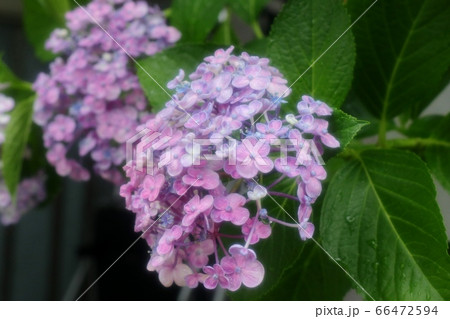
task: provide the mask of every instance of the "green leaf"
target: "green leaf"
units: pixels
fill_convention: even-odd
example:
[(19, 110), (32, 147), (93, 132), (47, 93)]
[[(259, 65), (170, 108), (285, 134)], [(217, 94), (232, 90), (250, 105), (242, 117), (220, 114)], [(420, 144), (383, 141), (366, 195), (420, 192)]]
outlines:
[(262, 57), (266, 57), (269, 43), (269, 39), (268, 38), (264, 38), (262, 39), (256, 39), (244, 45), (243, 50), (251, 55), (254, 55)]
[(425, 158), (427, 162), (430, 169), (434, 175), (446, 190), (450, 192), (450, 129), (450, 113), (445, 118), (441, 119), (440, 123), (436, 126), (431, 135), (431, 139), (437, 142), (441, 142), (434, 145), (428, 146), (425, 151)]
[(336, 108), (340, 107), (350, 89), (355, 58), (355, 51), (353, 37), (350, 31), (342, 35), (350, 25), (350, 19), (345, 9), (338, 0), (290, 0), (285, 6), (273, 24), (270, 36), (271, 40), (269, 47), (268, 54), (272, 61), (272, 65), (280, 70), (286, 77), (294, 92), (289, 99), (295, 102), (289, 105), (294, 105), (304, 93), (310, 95), (315, 99), (319, 99)]
[[(264, 300), (342, 300), (351, 287), (351, 283), (349, 278), (335, 262), (331, 260), (327, 254), (316, 244), (321, 242), (320, 233), (320, 213), (323, 202), (323, 195), (313, 205), (314, 212), (312, 216), (312, 221), (316, 227), (314, 237), (317, 242), (309, 240), (302, 245), (302, 249), (300, 254), (295, 263), (286, 270), (276, 285), (267, 293), (261, 298)], [(341, 166), (343, 160), (339, 158), (334, 158), (326, 163), (328, 177), (323, 186), (323, 193), (326, 193), (328, 182)]]
[(0, 84), (6, 85), (10, 85), (20, 81), (10, 69), (4, 62), (3, 59), (3, 54), (0, 54)]
[(45, 42), (49, 37), (51, 32), (56, 28), (61, 28), (65, 26), (65, 21), (64, 14), (72, 7), (68, 0), (23, 0), (24, 8), (24, 23), (25, 31), (29, 40), (34, 47), (38, 57), (44, 61), (50, 61), (56, 56), (45, 49)]
[(15, 196), (18, 183), (19, 183), (21, 174), (24, 151), (29, 137), (32, 121), (34, 96), (33, 96), (17, 104), (11, 112), (11, 118), (5, 130), (5, 140), (2, 149), (2, 159), (3, 165), (2, 169), (3, 177), (8, 188), (13, 197)]
[(172, 13), (170, 19), (171, 24), (179, 30), (182, 35), (181, 42), (199, 43), (204, 41), (210, 32), (217, 23), (219, 14), (225, 4), (225, 0), (174, 0), (171, 7)]
[[(348, 95), (347, 98), (342, 107), (342, 110), (351, 115), (361, 120), (365, 121), (370, 122), (367, 126), (363, 127), (358, 133), (357, 137), (360, 138), (368, 137), (377, 135), (379, 130), (379, 126), (380, 120), (376, 117), (371, 114), (364, 106), (353, 90), (351, 90)], [(397, 128), (397, 126), (393, 120), (387, 121), (387, 130), (389, 131)]]
[(369, 124), (369, 122), (360, 120), (338, 109), (333, 111), (333, 113), (329, 120), (329, 129), (330, 133), (339, 140), (340, 144), (340, 150), (344, 150), (348, 144), (352, 141), (359, 131), (365, 126)]
[[(443, 77), (450, 67), (450, 2), (446, 0), (398, 0), (396, 1), (379, 1), (354, 25), (353, 30), (357, 46), (357, 62), (355, 70), (355, 85), (357, 93), (364, 103), (373, 114), (383, 119), (388, 119), (405, 112), (411, 112), (416, 115), (428, 106), (431, 101), (443, 87)], [(348, 7), (353, 19), (357, 19), (373, 2), (373, 0), (348, 0)]]
[(256, 20), (257, 20), (258, 16), (261, 11), (270, 0), (227, 0), (232, 9), (244, 20), (249, 23), (251, 23)]
[(9, 96), (13, 96), (15, 98), (21, 97), (25, 95), (28, 95), (32, 93), (32, 89), (30, 83), (23, 81), (16, 77), (16, 76), (4, 62), (3, 63), (2, 54), (0, 54), (0, 85), (6, 87), (1, 89), (2, 93)]
[(425, 164), (413, 153), (397, 150), (369, 150), (358, 154), (354, 154), (355, 158), (344, 165), (331, 180), (322, 207), (320, 231), (324, 247), (355, 279), (375, 300), (441, 300), (450, 298), (450, 258), (447, 253), (447, 239), (442, 217), (435, 199), (436, 195), (435, 187)]
[(168, 90), (166, 86), (168, 82), (176, 77), (180, 69), (184, 70), (186, 77), (195, 70), (196, 67), (202, 62), (203, 58), (212, 54), (217, 47), (212, 45), (199, 45), (183, 44), (165, 50), (154, 55), (140, 60), (139, 63), (145, 71), (137, 67), (138, 78), (154, 112), (161, 110), (174, 92)]
[(345, 274), (321, 249), (316, 243), (309, 241), (305, 244), (300, 257), (294, 265), (286, 271), (277, 286), (262, 298), (265, 300), (278, 300), (282, 301), (299, 300), (307, 300), (311, 301), (324, 300), (342, 300), (351, 287), (350, 281)]
[(431, 136), (432, 134), (440, 124), (445, 117), (441, 115), (428, 115), (414, 120), (411, 124), (406, 130), (402, 130), (402, 133), (409, 137), (415, 137), (426, 138)]
[[(305, 242), (300, 240), (298, 230), (272, 223), (272, 235), (267, 239), (261, 241), (253, 247), (265, 268), (265, 278), (261, 285), (255, 288), (249, 289), (242, 287), (236, 292), (230, 294), (233, 299), (240, 300), (341, 300), (350, 287), (347, 277), (337, 265), (312, 241)], [(266, 197), (263, 201), (263, 207), (267, 209), (271, 216), (294, 224), (293, 218), (297, 218), (298, 202), (289, 199), (273, 196), (272, 198)], [(272, 190), (295, 195), (297, 190), (297, 182), (292, 179), (286, 179)], [(316, 227), (315, 239), (320, 241), (319, 227), (320, 217), (320, 209), (323, 197), (319, 198), (313, 206), (312, 220)], [(327, 162), (327, 169), (330, 179), (341, 165), (342, 159), (335, 158)], [(274, 175), (265, 179), (260, 183), (267, 186), (273, 181)], [(327, 186), (323, 184), (325, 192)]]

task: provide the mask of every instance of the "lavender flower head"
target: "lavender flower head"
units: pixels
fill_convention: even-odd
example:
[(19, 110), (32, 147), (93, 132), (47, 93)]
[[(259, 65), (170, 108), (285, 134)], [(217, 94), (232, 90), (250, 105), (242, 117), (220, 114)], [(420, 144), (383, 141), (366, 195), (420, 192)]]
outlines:
[[(255, 287), (262, 282), (265, 270), (251, 246), (271, 235), (271, 223), (277, 223), (298, 229), (300, 237), (304, 240), (313, 236), (314, 226), (309, 221), (312, 210), (311, 206), (321, 193), (321, 182), (327, 175), (319, 160), (323, 146), (338, 147), (339, 143), (327, 130), (328, 122), (320, 117), (331, 115), (332, 109), (325, 104), (305, 96), (298, 104), (298, 115), (290, 114), (284, 120), (279, 117), (282, 98), (290, 94), (287, 82), (277, 69), (270, 66), (268, 60), (243, 53), (239, 56), (232, 55), (232, 47), (227, 50), (217, 50), (213, 56), (207, 57), (186, 80), (183, 70), (167, 86), (176, 92), (163, 109), (146, 123), (147, 137), (143, 139), (134, 156), (125, 167), (129, 182), (121, 186), (121, 195), (125, 198), (127, 208), (136, 214), (135, 231), (141, 232), (153, 252), (147, 270), (157, 271), (162, 284), (195, 287), (200, 283), (210, 290), (220, 286), (233, 292), (242, 286)], [(298, 223), (290, 224), (272, 217), (273, 213), (263, 206), (271, 200), (267, 195), (292, 198), (299, 202)], [(283, 179), (290, 179), (298, 185), (297, 196), (272, 191)], [(258, 183), (259, 177), (271, 173), (274, 183), (263, 186)], [(228, 224), (234, 226), (235, 232), (229, 233), (223, 228)], [(256, 207), (256, 211), (251, 211), (249, 207)], [(227, 249), (225, 242), (232, 244)]]
[[(19, 184), (17, 190), (17, 197), (14, 203), (3, 179), (0, 173), (0, 220), (2, 224), (7, 225), (12, 224), (17, 222), (23, 214), (34, 208), (46, 198), (45, 185), (46, 176), (41, 172), (32, 177), (23, 179)], [(0, 93), (0, 148), (3, 144), (5, 139), (5, 129), (10, 120), (10, 116), (8, 113), (15, 107), (15, 100)], [(0, 162), (0, 168), (2, 165), (0, 160)]]
[[(44, 144), (48, 149), (47, 158), (61, 176), (69, 176), (76, 180), (88, 180), (91, 174), (80, 162), (89, 156), (94, 163), (94, 170), (104, 178), (118, 184), (123, 181), (123, 176), (119, 168), (125, 160), (125, 149), (123, 144), (134, 132), (138, 125), (150, 116), (145, 110), (147, 105), (145, 97), (137, 79), (136, 71), (127, 54), (135, 58), (146, 55), (152, 55), (173, 44), (180, 38), (180, 33), (174, 28), (166, 25), (163, 15), (157, 8), (149, 7), (144, 1), (114, 0), (94, 0), (84, 9), (78, 8), (66, 14), (67, 28), (54, 30), (46, 44), (47, 49), (61, 55), (50, 66), (50, 74), (41, 73), (34, 84), (38, 97), (35, 104), (35, 122), (44, 128)], [(107, 35), (97, 23), (101, 25), (111, 36)]]

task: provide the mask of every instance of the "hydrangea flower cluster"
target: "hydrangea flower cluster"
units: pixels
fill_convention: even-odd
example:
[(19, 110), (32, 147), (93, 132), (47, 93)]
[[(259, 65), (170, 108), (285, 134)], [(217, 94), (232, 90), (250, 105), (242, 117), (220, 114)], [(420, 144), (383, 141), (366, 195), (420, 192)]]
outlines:
[[(141, 232), (153, 251), (147, 270), (157, 271), (162, 284), (195, 287), (200, 283), (210, 290), (219, 286), (234, 292), (242, 286), (256, 287), (263, 281), (264, 267), (250, 246), (271, 235), (271, 223), (277, 223), (298, 229), (301, 238), (305, 240), (313, 235), (314, 227), (309, 221), (312, 210), (311, 206), (321, 193), (321, 180), (326, 179), (326, 172), (320, 164), (323, 145), (334, 148), (340, 144), (328, 131), (328, 122), (322, 117), (331, 115), (332, 109), (325, 104), (306, 96), (297, 104), (298, 114), (288, 114), (285, 119), (280, 119), (281, 98), (290, 93), (285, 80), (278, 70), (270, 66), (268, 60), (243, 53), (239, 56), (232, 55), (232, 47), (227, 50), (217, 50), (213, 56), (207, 57), (186, 80), (182, 70), (167, 86), (177, 91), (163, 109), (146, 123), (146, 137), (138, 144), (133, 158), (125, 167), (129, 182), (121, 186), (121, 194), (126, 200), (126, 207), (136, 214), (135, 231)], [(273, 217), (263, 204), (263, 198), (281, 195), (299, 202), (298, 223), (288, 223)], [(274, 187), (287, 178), (298, 184), (297, 196), (274, 191)], [(273, 182), (265, 187), (257, 182), (261, 174), (273, 174)], [(249, 207), (257, 207), (252, 214)]]
[[(46, 198), (45, 185), (46, 176), (41, 172), (36, 175), (36, 176), (24, 179), (18, 184), (16, 202), (14, 203), (8, 190), (0, 174), (0, 220), (2, 224), (7, 225), (16, 223), (24, 213), (34, 208)], [(15, 103), (13, 99), (0, 93), (0, 146), (4, 143), (5, 137), (5, 129), (10, 119), (10, 115), (8, 114), (14, 107)]]
[[(66, 14), (67, 29), (56, 29), (45, 44), (48, 49), (62, 56), (56, 59), (51, 65), (49, 74), (41, 73), (34, 84), (38, 97), (35, 104), (35, 122), (44, 127), (44, 142), (48, 149), (47, 158), (61, 176), (69, 176), (76, 180), (88, 180), (91, 174), (82, 164), (80, 159), (84, 159), (89, 155), (94, 164), (94, 170), (104, 178), (118, 184), (123, 181), (123, 175), (119, 167), (123, 165), (125, 158), (124, 142), (133, 135), (138, 125), (148, 118), (146, 99), (140, 86), (133, 66), (127, 54), (135, 58), (146, 55), (152, 55), (173, 44), (180, 38), (180, 33), (174, 28), (166, 25), (164, 17), (158, 8), (149, 7), (144, 1), (116, 0), (94, 0), (84, 8), (78, 8)], [(102, 28), (108, 31), (108, 36)]]

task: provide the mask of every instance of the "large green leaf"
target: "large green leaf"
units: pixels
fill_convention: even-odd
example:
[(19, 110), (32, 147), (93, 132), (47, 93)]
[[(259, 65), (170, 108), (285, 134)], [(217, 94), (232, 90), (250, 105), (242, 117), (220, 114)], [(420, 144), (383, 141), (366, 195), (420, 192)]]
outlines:
[(28, 95), (32, 93), (32, 89), (30, 84), (26, 82), (20, 80), (10, 69), (3, 61), (1, 53), (0, 55), (0, 85), (2, 86), (1, 90), (3, 94), (14, 97), (15, 98), (19, 98)]
[(17, 104), (11, 113), (11, 118), (6, 128), (5, 135), (5, 140), (2, 149), (2, 160), (3, 164), (2, 171), (3, 177), (8, 188), (13, 197), (15, 196), (18, 183), (19, 183), (22, 169), (23, 156), (30, 132), (32, 120), (34, 96), (33, 96)]
[(431, 136), (432, 134), (440, 124), (445, 117), (442, 115), (429, 115), (418, 118), (411, 123), (407, 129), (402, 129), (401, 132), (407, 136), (412, 137), (427, 138)]
[(270, 0), (227, 0), (232, 9), (244, 20), (249, 23), (254, 22), (257, 18), (259, 14), (264, 7)]
[(345, 274), (322, 250), (316, 243), (309, 241), (302, 250), (300, 257), (294, 265), (285, 272), (276, 287), (263, 296), (263, 300), (280, 300), (284, 301), (291, 300), (309, 300), (313, 301), (322, 300), (342, 300), (351, 287), (350, 281)]
[(367, 291), (375, 300), (441, 300), (450, 298), (450, 259), (447, 253), (447, 239), (442, 217), (435, 199), (436, 191), (428, 170), (424, 163), (412, 153), (398, 150), (370, 150), (358, 154), (338, 171), (331, 181), (323, 203), (320, 229), (324, 247)]
[(184, 70), (186, 77), (201, 63), (204, 57), (212, 54), (217, 47), (212, 45), (205, 46), (199, 45), (184, 44), (168, 49), (149, 57), (140, 60), (139, 63), (144, 70), (137, 68), (139, 80), (144, 91), (150, 102), (153, 111), (156, 112), (163, 108), (166, 102), (170, 100), (171, 96), (174, 92), (168, 90), (166, 86), (168, 82), (176, 77), (180, 69)]
[(444, 187), (450, 192), (450, 119), (450, 114), (440, 121), (439, 125), (435, 126), (430, 138), (430, 144), (425, 151), (425, 158), (433, 174)]
[[(311, 240), (304, 242), (300, 240), (298, 231), (272, 222), (272, 235), (267, 239), (263, 240), (254, 247), (259, 259), (265, 267), (265, 279), (259, 287), (250, 289), (242, 288), (237, 292), (231, 294), (232, 299), (245, 300), (253, 299), (264, 300), (341, 300), (350, 287), (350, 282), (344, 273), (326, 254), (316, 243)], [(294, 224), (297, 217), (298, 202), (275, 196), (265, 198), (263, 205), (268, 211), (271, 216)], [(322, 197), (319, 198), (313, 206), (312, 222), (316, 225), (315, 240), (320, 242), (319, 226)], [(291, 179), (284, 181), (279, 185), (272, 190), (295, 195), (297, 188), (297, 182)], [(340, 166), (340, 160), (334, 159), (327, 162), (327, 169), (330, 179)], [(268, 178), (260, 182), (267, 186), (272, 181)], [(326, 192), (326, 182), (323, 190)]]
[(289, 99), (295, 101), (299, 100), (302, 94), (308, 94), (317, 99), (324, 101), (331, 106), (339, 108), (344, 100), (351, 85), (355, 55), (353, 37), (350, 30), (343, 34), (350, 25), (350, 19), (340, 1), (330, 0), (291, 0), (285, 6), (273, 24), (270, 37), (272, 41), (269, 47), (268, 54), (272, 61), (272, 65), (280, 69), (292, 86), (293, 92)]
[(266, 57), (268, 48), (269, 40), (268, 38), (263, 38), (261, 39), (256, 39), (244, 45), (243, 50), (243, 51), (248, 53), (251, 55), (256, 55), (262, 57)]
[[(357, 47), (357, 62), (355, 70), (355, 85), (358, 95), (373, 114), (381, 118), (391, 118), (403, 112), (411, 112), (416, 115), (422, 111), (443, 87), (442, 79), (450, 65), (450, 0), (396, 0), (394, 1), (379, 1), (353, 26)], [(374, 1), (370, 0), (349, 0), (348, 3), (353, 19), (357, 19)]]
[(65, 23), (64, 15), (71, 7), (69, 0), (22, 0), (24, 5), (24, 24), (27, 37), (34, 47), (37, 55), (41, 60), (48, 61), (54, 59), (54, 54), (45, 49), (45, 43), (51, 33), (55, 28), (64, 27)]
[(180, 41), (184, 42), (197, 43), (203, 42), (213, 28), (218, 22), (218, 17), (221, 10), (224, 6), (226, 0), (173, 0), (171, 8), (172, 12), (170, 21), (172, 25), (181, 31), (182, 37)]

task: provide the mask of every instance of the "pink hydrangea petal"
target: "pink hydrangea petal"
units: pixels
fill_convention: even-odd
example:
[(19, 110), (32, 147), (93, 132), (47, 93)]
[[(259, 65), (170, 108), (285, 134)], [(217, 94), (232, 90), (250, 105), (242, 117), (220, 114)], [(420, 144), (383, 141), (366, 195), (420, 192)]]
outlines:
[(164, 287), (171, 287), (174, 281), (173, 274), (173, 270), (167, 267), (163, 267), (159, 272), (158, 276), (159, 280)]
[(195, 220), (198, 216), (201, 213), (195, 213), (193, 214), (189, 214), (184, 216), (182, 220), (182, 224), (183, 226), (187, 227), (193, 224)]
[(269, 86), (270, 82), (269, 78), (265, 77), (256, 77), (250, 81), (250, 87), (255, 90), (263, 90), (267, 88)]
[(186, 282), (186, 286), (190, 288), (197, 288), (198, 286), (199, 281), (197, 275), (198, 274), (192, 274), (187, 276), (186, 276), (185, 280)]
[(270, 225), (266, 225), (260, 222), (258, 226), (257, 227), (256, 233), (258, 234), (259, 238), (265, 239), (269, 237), (271, 234), (271, 229)]
[(186, 285), (186, 278), (187, 276), (192, 274), (193, 273), (192, 269), (188, 266), (184, 264), (180, 263), (174, 268), (173, 275), (174, 282), (179, 286), (181, 286), (181, 287)]
[(315, 178), (310, 178), (306, 184), (306, 192), (310, 197), (317, 198), (320, 194), (322, 190), (322, 186), (320, 182), (320, 181)]
[(301, 239), (304, 240), (312, 238), (315, 230), (315, 228), (314, 224), (307, 222), (301, 224), (301, 227), (299, 227), (299, 231)]
[(203, 212), (209, 209), (213, 206), (214, 198), (210, 195), (206, 195), (205, 197), (201, 199), (200, 204), (198, 208), (199, 211)]
[(235, 225), (240, 226), (246, 223), (250, 215), (248, 209), (240, 207), (233, 209), (233, 213), (231, 218), (231, 222)]
[(310, 205), (304, 204), (300, 204), (298, 210), (298, 219), (301, 224), (304, 220), (308, 220), (310, 217), (312, 212), (312, 208)]
[(278, 120), (273, 120), (269, 122), (269, 128), (275, 131), (276, 131), (280, 130), (283, 124), (282, 121)]
[(233, 79), (232, 84), (233, 86), (237, 88), (242, 88), (248, 85), (249, 83), (249, 81), (247, 77), (243, 76), (237, 76)]
[(245, 259), (250, 260), (254, 260), (256, 259), (256, 255), (254, 251), (251, 249), (246, 248), (241, 245), (237, 244), (233, 244), (229, 249), (230, 254), (233, 256), (240, 255), (245, 257)]
[(224, 103), (228, 101), (231, 97), (233, 93), (233, 89), (230, 87), (228, 87), (223, 90), (222, 90), (216, 100), (217, 100), (218, 103)]
[(227, 289), (231, 291), (236, 291), (241, 287), (242, 283), (241, 277), (239, 275), (235, 274), (228, 276), (228, 287)]
[(206, 176), (204, 179), (204, 183), (203, 183), (202, 187), (208, 190), (210, 190), (214, 189), (220, 185), (220, 180), (219, 175), (215, 172), (211, 170), (205, 170)]
[(222, 258), (220, 264), (225, 272), (225, 273), (230, 274), (234, 273), (235, 267), (236, 267), (236, 263), (234, 259), (231, 257), (227, 256)]
[(322, 135), (320, 138), (322, 142), (322, 143), (331, 148), (338, 148), (340, 145), (339, 141), (334, 137), (330, 134), (324, 134), (326, 135)]
[(263, 280), (265, 271), (263, 266), (259, 261), (255, 260), (246, 264), (245, 268), (242, 269), (242, 283), (246, 286), (250, 288), (253, 288), (261, 284), (262, 280)]
[(232, 193), (227, 196), (227, 199), (231, 206), (234, 207), (245, 205), (246, 201), (245, 197), (237, 193)]
[(253, 163), (248, 164), (238, 163), (236, 166), (236, 170), (238, 174), (244, 178), (250, 179), (256, 176), (258, 172), (258, 168), (253, 165)]
[(215, 198), (214, 203), (214, 207), (219, 210), (225, 210), (228, 205), (228, 198), (223, 196), (220, 196), (222, 197)]
[(260, 163), (255, 162), (255, 165), (258, 170), (264, 173), (268, 173), (273, 170), (274, 166), (274, 164), (271, 159), (265, 158), (263, 159), (263, 163), (259, 164)]
[(211, 276), (206, 279), (205, 279), (204, 283), (204, 287), (207, 289), (215, 289), (217, 286), (219, 281), (212, 276)]

